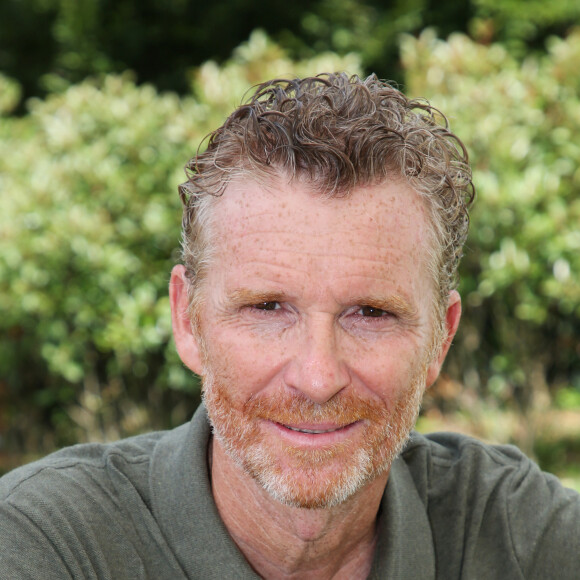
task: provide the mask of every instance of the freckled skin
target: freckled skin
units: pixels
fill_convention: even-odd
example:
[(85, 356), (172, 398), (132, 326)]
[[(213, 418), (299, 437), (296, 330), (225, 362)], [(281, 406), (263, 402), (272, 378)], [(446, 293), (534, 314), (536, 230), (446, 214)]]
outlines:
[[(391, 195), (369, 194), (369, 200), (362, 209), (354, 196), (345, 199), (323, 200), (307, 192), (291, 197), (283, 205), (292, 207), (284, 213), (279, 210), (283, 196), (289, 193), (281, 191), (261, 192), (260, 197), (252, 190), (253, 203), (249, 204), (241, 193), (236, 200), (235, 184), (219, 201), (217, 211), (236, 215), (235, 219), (222, 219), (214, 226), (216, 238), (222, 241), (216, 256), (220, 269), (227, 273), (227, 283), (230, 288), (255, 285), (259, 287), (289, 293), (289, 302), (297, 311), (297, 320), (303, 323), (327, 315), (335, 324), (351, 302), (351, 297), (386, 293), (401, 296), (418, 309), (417, 331), (403, 333), (406, 340), (414, 340), (430, 332), (430, 302), (432, 289), (425, 268), (426, 255), (419, 251), (426, 242), (424, 231), (410, 225), (408, 219), (425, 213), (418, 197), (413, 191), (407, 191), (412, 203), (403, 212), (396, 206), (402, 202)], [(236, 314), (231, 320), (222, 296), (212, 292), (206, 304), (216, 310), (215, 315), (226, 318), (234, 330), (247, 319)], [(211, 271), (205, 283), (206, 288), (214, 288), (221, 274)], [(360, 341), (352, 341), (351, 348), (360, 349)]]
[[(356, 189), (346, 198), (325, 199), (312, 193), (304, 184), (279, 179), (266, 188), (249, 181), (231, 183), (215, 205), (214, 223), (215, 257), (201, 288), (204, 297), (199, 315), (201, 341), (180, 314), (187, 306), (182, 267), (173, 269), (171, 295), (175, 338), (181, 358), (194, 372), (213, 378), (220, 389), (220, 405), (231, 412), (229, 421), (268, 454), (269, 462), (300, 491), (317, 495), (317, 476), (338, 482), (341, 471), (351, 465), (355, 451), (365, 448), (374, 458), (395, 443), (383, 437), (374, 417), (358, 420), (339, 406), (342, 400), (351, 402), (352, 409), (379, 408), (385, 421), (397, 422), (413, 388), (422, 391), (435, 380), (459, 320), (459, 296), (452, 292), (446, 319), (448, 335), (437, 358), (427, 361), (433, 334), (433, 283), (427, 271), (428, 218), (422, 200), (405, 182), (394, 182)], [(215, 499), (226, 526), (254, 568), (265, 577), (366, 577), (372, 560), (375, 519), (389, 471), (380, 470), (340, 505), (326, 509), (291, 508), (274, 499), (233, 457), (218, 436), (213, 443), (212, 485)], [(262, 400), (271, 416), (249, 415), (253, 405)], [(283, 401), (283, 407), (298, 403), (302, 414), (284, 414), (275, 401)], [(243, 443), (230, 436), (233, 451), (245, 454)], [(301, 433), (287, 427), (325, 430), (320, 434)], [(309, 458), (316, 456), (321, 461), (313, 471)], [(323, 412), (325, 408), (342, 409), (334, 415)], [(341, 421), (356, 421), (344, 429)], [(258, 523), (248, 530), (247, 521)]]

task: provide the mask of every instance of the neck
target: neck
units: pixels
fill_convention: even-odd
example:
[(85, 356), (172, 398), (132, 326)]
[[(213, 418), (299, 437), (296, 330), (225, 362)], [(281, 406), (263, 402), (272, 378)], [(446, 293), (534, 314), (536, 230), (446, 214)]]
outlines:
[(298, 578), (306, 580), (313, 577), (319, 580), (334, 578), (366, 578), (370, 572), (375, 549), (378, 511), (388, 476), (384, 474), (371, 482), (345, 502), (333, 508), (309, 509), (287, 506), (275, 500), (233, 462), (217, 441), (213, 440), (211, 455), (212, 491), (220, 515), (233, 539), (252, 567), (262, 577), (276, 579)]

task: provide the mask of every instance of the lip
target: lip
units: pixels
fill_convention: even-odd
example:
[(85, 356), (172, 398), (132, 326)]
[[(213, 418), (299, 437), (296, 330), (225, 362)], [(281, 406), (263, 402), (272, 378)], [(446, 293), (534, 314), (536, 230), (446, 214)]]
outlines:
[(312, 429), (298, 428), (292, 427), (288, 425), (283, 425), (284, 427), (293, 431), (309, 434), (321, 434), (335, 432), (343, 428), (339, 427), (334, 429)]
[(296, 432), (300, 432), (310, 434), (319, 434), (330, 433), (338, 431), (349, 427), (350, 424), (344, 425), (339, 425), (324, 423), (326, 424), (278, 424), (282, 426), (282, 427)]
[(344, 425), (338, 425), (329, 423), (317, 424), (312, 423), (306, 424), (295, 424), (287, 425), (271, 421), (266, 422), (285, 440), (295, 445), (316, 448), (323, 447), (343, 442), (350, 438), (353, 434), (361, 425), (363, 421), (357, 421)]

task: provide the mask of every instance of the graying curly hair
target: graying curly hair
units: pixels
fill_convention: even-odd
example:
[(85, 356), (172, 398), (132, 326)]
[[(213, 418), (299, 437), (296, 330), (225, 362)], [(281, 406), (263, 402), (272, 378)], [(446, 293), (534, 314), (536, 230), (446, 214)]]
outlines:
[(304, 180), (316, 191), (326, 196), (346, 196), (354, 187), (375, 184), (402, 177), (425, 199), (433, 226), (430, 271), (439, 290), (437, 302), (440, 315), (445, 313), (449, 291), (457, 286), (457, 269), (469, 226), (468, 208), (475, 196), (467, 152), (461, 140), (450, 131), (446, 117), (424, 100), (410, 99), (397, 89), (373, 75), (363, 79), (343, 73), (323, 74), (314, 77), (290, 80), (276, 79), (258, 85), (249, 99), (232, 113), (222, 126), (210, 134), (207, 149), (189, 161), (186, 167), (187, 182), (178, 187), (183, 204), (183, 259), (190, 282), (192, 303), (197, 283), (203, 278), (211, 245), (208, 229), (211, 200), (221, 195), (232, 180), (246, 175), (259, 180), (281, 175), (293, 179)]

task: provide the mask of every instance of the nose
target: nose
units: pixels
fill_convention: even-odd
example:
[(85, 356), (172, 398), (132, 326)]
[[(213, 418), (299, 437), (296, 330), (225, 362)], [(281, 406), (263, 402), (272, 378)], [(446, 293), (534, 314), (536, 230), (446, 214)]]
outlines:
[(337, 393), (350, 384), (350, 375), (347, 366), (341, 356), (336, 334), (338, 330), (332, 316), (328, 315), (322, 318), (308, 321), (301, 330), (301, 337), (297, 340), (296, 351), (285, 368), (284, 379), (286, 386), (297, 390), (313, 401), (322, 404), (329, 400)]

